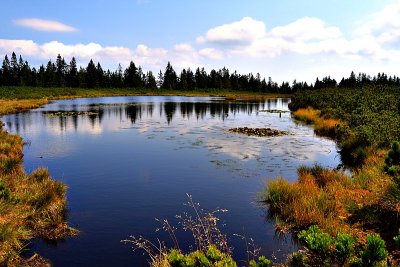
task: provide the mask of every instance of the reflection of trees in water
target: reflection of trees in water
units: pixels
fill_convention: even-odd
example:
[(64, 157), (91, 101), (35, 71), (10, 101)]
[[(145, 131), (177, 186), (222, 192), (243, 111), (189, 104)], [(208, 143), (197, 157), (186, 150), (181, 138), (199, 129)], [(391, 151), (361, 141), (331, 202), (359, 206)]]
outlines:
[(132, 124), (135, 124), (138, 118), (139, 118), (139, 121), (142, 117), (142, 106), (140, 105), (129, 105), (125, 107), (125, 111), (127, 118), (129, 118)]
[(175, 102), (165, 102), (164, 105), (164, 114), (166, 117), (168, 125), (170, 124), (175, 113), (177, 109), (177, 103)]
[(187, 119), (188, 119), (192, 116), (194, 108), (194, 103), (192, 102), (183, 102), (179, 104), (180, 108), (180, 112), (182, 116), (182, 118)]
[(289, 99), (270, 99), (265, 101), (239, 101), (191, 102), (166, 102), (152, 103), (154, 102), (142, 103), (114, 104), (106, 105), (93, 105), (85, 106), (73, 105), (69, 111), (85, 111), (89, 114), (53, 117), (47, 115), (46, 112), (33, 112), (21, 113), (8, 116), (5, 122), (9, 129), (18, 133), (28, 125), (42, 121), (42, 125), (51, 125), (51, 127), (57, 127), (61, 132), (66, 131), (71, 124), (73, 128), (76, 132), (80, 124), (89, 122), (93, 129), (97, 124), (101, 126), (105, 116), (110, 119), (117, 119), (121, 122), (128, 119), (133, 125), (144, 118), (149, 119), (153, 118), (154, 114), (159, 114), (160, 119), (165, 118), (169, 126), (175, 116), (180, 116), (184, 119), (191, 119), (194, 115), (197, 120), (206, 118), (207, 116), (224, 120), (229, 116), (234, 116), (237, 114), (250, 114), (256, 112), (257, 110), (274, 109), (287, 106)]

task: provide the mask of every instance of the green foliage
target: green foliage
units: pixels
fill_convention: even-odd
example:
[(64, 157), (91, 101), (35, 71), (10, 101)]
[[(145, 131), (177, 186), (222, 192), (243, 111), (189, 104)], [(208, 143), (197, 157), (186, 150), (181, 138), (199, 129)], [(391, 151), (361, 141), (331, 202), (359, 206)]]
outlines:
[(344, 265), (347, 260), (351, 257), (354, 252), (354, 238), (350, 235), (343, 233), (339, 233), (336, 238), (334, 242), (334, 256), (336, 260), (341, 266)]
[(380, 262), (384, 260), (388, 257), (388, 253), (385, 248), (385, 241), (377, 234), (371, 234), (367, 236), (367, 243), (364, 250), (361, 253), (361, 259), (363, 266), (377, 266)]
[(11, 157), (10, 158), (6, 158), (0, 159), (0, 173), (6, 174), (6, 175), (14, 173), (18, 170), (22, 162), (22, 159)]
[(1, 181), (0, 182), (0, 200), (6, 200), (4, 201), (10, 200), (11, 196), (10, 190), (5, 182)]
[(329, 262), (329, 260), (332, 256), (332, 248), (334, 240), (330, 235), (321, 231), (318, 226), (314, 225), (307, 230), (304, 230), (299, 233), (298, 237), (300, 241), (304, 242), (309, 251), (314, 254), (314, 257), (318, 264), (326, 266)]
[(392, 145), (391, 149), (389, 150), (387, 155), (385, 158), (385, 165), (384, 167), (386, 172), (390, 175), (394, 177), (396, 182), (400, 184), (400, 144), (398, 141), (394, 141)]
[[(320, 230), (318, 226), (314, 225), (307, 230), (301, 231), (298, 235), (300, 241), (304, 242), (306, 247), (311, 254), (310, 260), (314, 265), (327, 266), (331, 265), (335, 263), (342, 266), (347, 262), (354, 253), (354, 238), (350, 235), (343, 233), (339, 233), (335, 238)], [(290, 258), (291, 266), (306, 266), (306, 259), (299, 254), (295, 254)]]
[[(237, 265), (230, 256), (224, 253), (219, 250), (214, 246), (209, 246), (206, 253), (198, 250), (193, 252), (189, 254), (182, 254), (179, 250), (173, 249), (168, 253), (167, 257), (169, 264), (173, 267), (206, 267), (217, 266), (236, 267)], [(265, 267), (264, 266), (268, 267), (270, 265), (263, 265), (267, 260), (262, 257), (260, 265), (255, 266)]]
[(270, 267), (271, 265), (271, 261), (265, 258), (265, 256), (261, 256), (259, 257), (258, 258), (256, 262), (256, 260), (252, 260), (249, 262), (249, 266), (252, 267)]
[(291, 267), (305, 267), (309, 266), (307, 262), (308, 260), (307, 256), (300, 252), (295, 252), (291, 254), (288, 259), (288, 266)]
[(400, 246), (400, 228), (399, 231), (399, 235), (398, 235), (393, 238), (395, 242), (396, 245), (399, 246)]

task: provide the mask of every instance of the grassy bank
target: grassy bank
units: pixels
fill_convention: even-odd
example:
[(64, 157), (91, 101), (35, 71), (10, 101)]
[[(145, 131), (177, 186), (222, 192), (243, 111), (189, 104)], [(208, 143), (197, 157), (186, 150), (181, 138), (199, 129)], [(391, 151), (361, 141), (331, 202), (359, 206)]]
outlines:
[(253, 92), (239, 91), (220, 89), (207, 89), (185, 90), (148, 89), (144, 88), (143, 89), (115, 88), (96, 88), (92, 89), (86, 88), (51, 88), (29, 87), (0, 87), (0, 99), (44, 99), (42, 98), (51, 99), (63, 99), (67, 98), (90, 97), (115, 96), (136, 96), (134, 95), (142, 96), (146, 95), (153, 96), (222, 96), (231, 99), (246, 99), (284, 97), (288, 97), (288, 95), (276, 94), (269, 94)]
[[(38, 169), (29, 174), (24, 172), (22, 163), (24, 141), (18, 136), (10, 134), (5, 131), (0, 126), (0, 266), (20, 266), (24, 264), (29, 265), (29, 261), (24, 260), (19, 257), (20, 253), (29, 240), (36, 237), (48, 239), (56, 239), (65, 237), (74, 233), (65, 223), (66, 201), (66, 186), (60, 182), (53, 180), (50, 176), (49, 172), (45, 168)], [(37, 264), (34, 258), (31, 264)]]
[[(355, 240), (351, 249), (353, 258), (359, 260), (344, 262), (345, 266), (358, 263), (364, 266), (362, 249), (370, 242), (382, 242), (381, 255), (387, 255), (383, 252), (386, 248), (395, 262), (399, 262), (398, 231), (400, 224), (400, 184), (396, 177), (399, 163), (386, 159), (392, 155), (395, 159), (394, 152), (389, 152), (392, 143), (400, 139), (400, 88), (374, 86), (358, 89), (328, 89), (303, 92), (293, 96), (291, 106), (295, 118), (314, 124), (315, 133), (336, 138), (343, 162), (352, 165), (352, 176), (341, 171), (325, 169), (319, 166), (298, 168), (298, 181), (290, 183), (282, 178), (269, 182), (262, 198), (268, 203), (270, 215), (279, 218), (278, 228), (282, 229), (292, 229), (295, 233), (314, 225), (318, 226), (327, 236), (321, 239), (314, 233), (307, 233), (302, 240), (313, 259), (320, 257), (324, 253), (321, 244), (342, 234), (348, 235)], [(330, 262), (315, 262), (308, 260), (308, 265), (333, 264), (339, 263), (332, 257)], [(309, 240), (318, 240), (322, 242), (317, 245)], [(391, 167), (395, 174), (388, 171)], [(374, 233), (380, 234), (375, 238)]]

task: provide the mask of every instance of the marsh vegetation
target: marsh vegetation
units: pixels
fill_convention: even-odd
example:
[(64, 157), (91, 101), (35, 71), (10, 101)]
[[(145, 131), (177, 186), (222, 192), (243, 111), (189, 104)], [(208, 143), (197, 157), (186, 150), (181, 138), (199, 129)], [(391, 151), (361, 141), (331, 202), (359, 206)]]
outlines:
[[(294, 232), (316, 225), (328, 236), (321, 239), (325, 239), (335, 237), (343, 233), (354, 238), (353, 261), (341, 263), (347, 265), (358, 263), (362, 266), (373, 266), (381, 261), (385, 261), (388, 255), (398, 263), (399, 253), (396, 243), (400, 221), (400, 197), (397, 176), (399, 150), (397, 141), (400, 137), (400, 115), (399, 111), (400, 93), (397, 87), (383, 86), (368, 86), (355, 89), (330, 88), (299, 93), (293, 96), (290, 106), (296, 119), (314, 124), (316, 134), (326, 135), (336, 139), (343, 163), (348, 165), (353, 170), (351, 175), (339, 170), (327, 169), (317, 165), (313, 167), (302, 167), (298, 169), (298, 181), (291, 183), (282, 178), (268, 182), (263, 200), (269, 205), (269, 212), (280, 218), (282, 224), (287, 224)], [(307, 264), (320, 265), (312, 262), (315, 257), (330, 259), (323, 251), (311, 251), (313, 256)], [(362, 247), (374, 242), (374, 251), (362, 252)], [(308, 242), (303, 233), (302, 238), (310, 250), (316, 246)], [(376, 259), (366, 259), (367, 255), (376, 255)]]

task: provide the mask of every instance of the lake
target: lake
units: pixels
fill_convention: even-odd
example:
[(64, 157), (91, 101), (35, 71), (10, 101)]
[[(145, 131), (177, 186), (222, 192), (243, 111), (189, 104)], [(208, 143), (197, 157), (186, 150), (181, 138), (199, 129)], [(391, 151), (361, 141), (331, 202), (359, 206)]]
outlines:
[[(161, 226), (155, 219), (167, 219), (179, 229), (178, 221), (174, 216), (190, 210), (184, 203), (188, 202), (187, 193), (207, 211), (223, 208), (229, 211), (220, 215), (221, 222), (226, 225), (220, 229), (227, 234), (230, 246), (234, 247), (233, 256), (238, 261), (247, 259), (245, 242), (233, 234), (239, 234), (253, 239), (266, 257), (278, 261), (285, 259), (286, 255), (297, 248), (289, 235), (275, 235), (274, 222), (266, 218), (266, 209), (257, 202), (257, 195), (263, 191), (267, 181), (280, 176), (292, 181), (297, 179), (296, 169), (301, 165), (311, 166), (317, 163), (327, 167), (335, 167), (341, 163), (335, 143), (331, 140), (315, 136), (312, 127), (295, 122), (290, 113), (269, 113), (264, 110), (288, 110), (289, 99), (272, 99), (260, 101), (228, 101), (223, 98), (211, 97), (116, 97), (90, 98), (56, 101), (38, 109), (1, 117), (8, 131), (21, 135), (27, 143), (24, 149), (24, 167), (28, 173), (40, 166), (47, 167), (54, 178), (68, 184), (68, 220), (70, 225), (82, 232), (78, 236), (55, 242), (34, 241), (29, 247), (28, 255), (36, 251), (57, 266), (147, 266), (147, 258), (140, 252), (133, 253), (131, 246), (120, 242), (132, 235), (141, 235), (156, 243), (157, 237), (171, 244), (167, 234), (154, 231)], [(290, 132), (287, 136), (256, 137), (227, 132), (230, 127), (267, 127)], [(189, 234), (178, 230), (177, 235), (181, 248), (192, 245)]]

